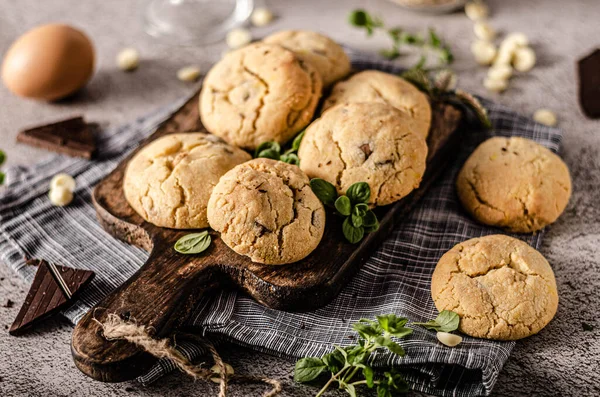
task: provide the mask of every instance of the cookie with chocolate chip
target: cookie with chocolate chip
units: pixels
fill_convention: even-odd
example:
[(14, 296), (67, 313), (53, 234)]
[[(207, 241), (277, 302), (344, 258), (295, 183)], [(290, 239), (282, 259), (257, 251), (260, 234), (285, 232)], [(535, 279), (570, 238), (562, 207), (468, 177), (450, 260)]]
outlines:
[(247, 256), (254, 262), (273, 265), (287, 264), (301, 260), (312, 252), (318, 245), (323, 235), (325, 224), (325, 211), (323, 205), (310, 188), (309, 179), (297, 166), (265, 158), (258, 158), (237, 166), (224, 175), (212, 192), (208, 205), (208, 218), (211, 228), (221, 233), (222, 240), (238, 254)]
[(387, 104), (373, 102), (369, 103), (350, 103), (334, 106), (317, 119), (307, 128), (299, 149), (300, 167), (311, 178), (321, 178), (333, 184), (341, 195), (355, 182), (367, 182), (372, 193), (368, 203), (373, 206), (387, 205), (401, 199), (418, 187), (424, 174), (428, 149), (425, 140), (418, 130), (413, 121), (407, 114)]
[(230, 144), (247, 149), (254, 149), (263, 142), (274, 141), (282, 144), (287, 142), (309, 123), (312, 118), (321, 94), (322, 84), (320, 75), (311, 64), (303, 61), (291, 51), (275, 44), (255, 43), (229, 53), (211, 69), (205, 78), (200, 96), (200, 113), (202, 122), (208, 131), (220, 137)]

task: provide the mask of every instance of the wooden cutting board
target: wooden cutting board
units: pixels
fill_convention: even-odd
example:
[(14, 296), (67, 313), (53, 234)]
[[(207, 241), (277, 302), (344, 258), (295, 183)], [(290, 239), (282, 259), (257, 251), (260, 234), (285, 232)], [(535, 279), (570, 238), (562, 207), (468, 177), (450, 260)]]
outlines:
[(352, 277), (362, 264), (432, 184), (456, 151), (461, 112), (448, 104), (434, 104), (432, 127), (428, 141), (429, 153), (426, 172), (420, 187), (402, 200), (391, 205), (377, 209), (381, 229), (368, 235), (357, 245), (350, 244), (343, 237), (340, 218), (328, 211), (324, 237), (315, 251), (302, 261), (284, 266), (268, 266), (252, 263), (248, 258), (238, 255), (224, 244), (216, 232), (211, 232), (213, 242), (205, 253), (190, 256), (177, 253), (173, 248), (175, 242), (191, 230), (181, 231), (157, 227), (144, 221), (127, 203), (122, 188), (123, 174), (129, 159), (145, 144), (166, 134), (185, 131), (205, 131), (198, 114), (198, 97), (195, 95), (97, 185), (92, 195), (99, 221), (109, 234), (128, 243), (144, 248), (150, 252), (148, 260), (128, 281), (107, 296), (84, 316), (74, 329), (72, 340), (72, 354), (78, 369), (97, 380), (115, 382), (132, 379), (148, 370), (155, 362), (154, 358), (125, 341), (108, 341), (103, 337), (101, 328), (94, 318), (102, 323), (110, 312), (152, 328), (152, 336), (159, 338), (169, 337), (184, 322), (203, 295), (217, 288), (236, 288), (245, 292), (262, 304), (272, 308), (290, 311), (303, 311), (315, 309), (328, 303)]

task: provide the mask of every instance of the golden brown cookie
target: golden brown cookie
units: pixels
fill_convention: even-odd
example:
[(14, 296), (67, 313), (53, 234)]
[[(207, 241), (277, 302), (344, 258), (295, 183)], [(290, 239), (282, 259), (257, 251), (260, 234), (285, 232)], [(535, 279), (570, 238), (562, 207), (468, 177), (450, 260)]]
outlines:
[(303, 259), (317, 247), (323, 235), (325, 224), (325, 211), (323, 205), (310, 188), (308, 178), (297, 166), (269, 159), (259, 158), (237, 166), (224, 175), (212, 192), (208, 205), (208, 218), (211, 228), (220, 232), (222, 240), (237, 253), (248, 257), (254, 262), (275, 265), (291, 263)]
[(375, 102), (386, 103), (410, 115), (414, 120), (419, 133), (424, 137), (428, 136), (431, 123), (431, 108), (427, 96), (407, 81), (395, 75), (375, 70), (367, 70), (356, 74), (344, 81), (337, 83), (333, 88), (331, 93), (324, 102), (322, 110), (324, 111), (337, 104), (348, 102)]
[(312, 118), (321, 94), (322, 85), (320, 76), (312, 65), (301, 60), (291, 51), (277, 45), (255, 43), (229, 53), (210, 70), (204, 81), (200, 97), (200, 113), (202, 121), (208, 131), (222, 138), (230, 144), (247, 149), (254, 149), (263, 142), (270, 141), (285, 143), (308, 124)]
[(370, 205), (387, 205), (404, 197), (419, 185), (425, 170), (425, 165), (428, 149), (424, 139), (416, 130), (411, 118), (405, 113), (382, 102), (340, 104), (327, 111), (307, 128), (299, 149), (300, 167), (311, 178), (321, 178), (333, 184), (341, 195), (355, 182), (365, 182), (369, 184), (371, 192)]
[(480, 144), (464, 164), (456, 180), (457, 191), (464, 208), (476, 219), (485, 224), (501, 227), (513, 232), (524, 233), (534, 232), (555, 221), (565, 209), (571, 194), (571, 181), (567, 166), (558, 156), (542, 146), (530, 140), (517, 137), (506, 138), (502, 137), (494, 137)]
[(322, 77), (323, 86), (326, 87), (343, 78), (350, 72), (351, 66), (349, 58), (341, 46), (328, 37), (318, 33), (310, 31), (296, 30), (288, 30), (275, 33), (265, 38), (263, 41), (270, 44), (278, 44), (294, 52), (303, 60), (313, 65)]
[(441, 257), (433, 273), (431, 287), (432, 297), (438, 310), (451, 310), (457, 313), (461, 318), (459, 330), (468, 335), (481, 338), (508, 340), (521, 339), (537, 333), (549, 323), (556, 313), (558, 304), (558, 294), (554, 274), (548, 262), (539, 252), (522, 241), (505, 235), (492, 235), (468, 240), (455, 246)]
[(140, 150), (129, 162), (125, 172), (123, 186), (126, 199), (134, 210), (147, 221), (161, 227), (184, 229), (204, 228), (208, 226), (206, 209), (210, 194), (222, 175), (235, 166), (251, 159), (249, 154), (238, 148), (229, 145), (217, 137), (202, 133), (179, 133), (162, 137), (150, 143)]

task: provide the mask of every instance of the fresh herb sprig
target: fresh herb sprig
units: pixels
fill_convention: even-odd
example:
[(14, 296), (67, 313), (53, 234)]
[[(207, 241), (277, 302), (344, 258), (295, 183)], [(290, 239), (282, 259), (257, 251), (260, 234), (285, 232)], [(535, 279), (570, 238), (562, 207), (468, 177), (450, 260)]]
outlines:
[(350, 13), (348, 20), (351, 25), (358, 28), (365, 29), (367, 36), (371, 36), (377, 29), (382, 29), (392, 39), (392, 48), (380, 51), (381, 55), (388, 59), (397, 59), (401, 54), (401, 50), (403, 46), (410, 46), (418, 49), (422, 51), (421, 57), (417, 65), (423, 67), (427, 61), (426, 54), (432, 52), (436, 54), (440, 65), (447, 65), (453, 62), (454, 57), (450, 48), (431, 27), (425, 35), (410, 33), (399, 27), (391, 28), (387, 28), (380, 18), (373, 16), (363, 9), (356, 9)]
[(452, 311), (447, 310), (443, 310), (434, 320), (430, 320), (424, 323), (414, 322), (413, 321), (412, 325), (419, 325), (431, 330), (442, 332), (446, 332), (450, 333), (458, 329), (460, 322), (460, 318), (458, 314)]
[(329, 372), (330, 377), (315, 397), (320, 397), (328, 388), (337, 383), (338, 388), (345, 390), (352, 397), (357, 397), (357, 388), (364, 387), (371, 389), (376, 388), (378, 397), (391, 397), (393, 393), (403, 393), (408, 391), (408, 385), (400, 373), (393, 369), (377, 376), (372, 366), (372, 354), (378, 350), (388, 350), (397, 356), (405, 356), (405, 350), (391, 338), (403, 338), (411, 334), (413, 330), (405, 326), (408, 320), (393, 314), (377, 316), (376, 320), (362, 319), (353, 325), (353, 329), (357, 332), (358, 336), (357, 344), (345, 347), (334, 346), (335, 350), (321, 358), (311, 357), (300, 359), (295, 366), (294, 380), (303, 383), (315, 381), (322, 375)]
[(210, 246), (211, 242), (211, 237), (207, 230), (202, 232), (189, 234), (183, 236), (175, 243), (174, 248), (177, 252), (184, 254), (196, 254), (200, 253), (204, 251)]
[(352, 184), (347, 190), (345, 195), (338, 196), (335, 186), (324, 180), (319, 178), (315, 178), (310, 181), (310, 186), (317, 197), (326, 205), (335, 208), (336, 212), (344, 218), (342, 226), (342, 230), (345, 237), (350, 243), (355, 244), (362, 240), (365, 234), (376, 231), (379, 227), (379, 222), (374, 212), (370, 210), (368, 204), (371, 193), (369, 185), (365, 182), (360, 182)]
[(487, 111), (478, 99), (472, 95), (462, 90), (455, 88), (457, 79), (455, 73), (448, 69), (444, 69), (436, 73), (432, 77), (430, 72), (420, 67), (416, 66), (401, 74), (401, 77), (413, 84), (420, 90), (427, 94), (434, 102), (447, 102), (467, 109), (475, 114), (483, 127), (488, 129), (492, 127)]
[[(6, 159), (6, 155), (4, 151), (0, 150), (0, 166), (2, 166)], [(5, 177), (5, 173), (1, 171), (0, 172), (0, 185), (4, 184)]]
[(254, 158), (268, 158), (285, 162), (290, 164), (299, 165), (299, 159), (297, 153), (305, 131), (301, 131), (293, 140), (290, 147), (281, 154), (282, 147), (279, 143), (272, 141), (265, 142), (258, 146), (254, 154)]

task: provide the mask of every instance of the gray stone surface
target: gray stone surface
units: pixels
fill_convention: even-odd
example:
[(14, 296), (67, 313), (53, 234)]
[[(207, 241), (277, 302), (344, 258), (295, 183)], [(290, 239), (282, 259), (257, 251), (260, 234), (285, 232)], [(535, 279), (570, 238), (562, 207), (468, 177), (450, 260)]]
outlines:
[[(383, 35), (366, 40), (363, 33), (349, 28), (345, 22), (347, 11), (359, 5), (385, 16), (386, 22), (412, 29), (434, 26), (452, 43), (457, 59), (455, 65), (460, 77), (459, 85), (466, 90), (487, 96), (528, 115), (542, 106), (555, 110), (565, 134), (563, 155), (571, 169), (575, 192), (564, 215), (549, 230), (541, 250), (555, 269), (561, 301), (556, 318), (538, 335), (519, 342), (501, 374), (494, 392), (497, 396), (532, 395), (550, 396), (561, 395), (594, 396), (600, 394), (600, 322), (596, 319), (600, 305), (600, 208), (600, 122), (585, 119), (577, 104), (575, 60), (598, 46), (600, 4), (595, 0), (572, 0), (490, 1), (493, 11), (492, 24), (502, 32), (519, 30), (529, 35), (538, 54), (538, 66), (528, 75), (515, 78), (505, 95), (490, 95), (480, 86), (486, 70), (476, 66), (469, 53), (473, 25), (460, 13), (437, 17), (409, 13), (383, 0), (293, 1), (273, 0), (269, 4), (280, 16), (272, 26), (252, 30), (257, 36), (283, 28), (305, 28), (323, 31), (343, 43), (365, 50), (380, 48), (387, 42)], [(94, 38), (98, 56), (97, 73), (88, 87), (74, 98), (54, 104), (39, 103), (14, 97), (0, 86), (0, 147), (9, 154), (9, 164), (21, 164), (32, 158), (41, 159), (46, 153), (13, 142), (19, 128), (83, 112), (88, 119), (104, 123), (118, 124), (191, 92), (196, 87), (176, 81), (175, 72), (180, 66), (198, 63), (205, 71), (224, 49), (222, 44), (204, 48), (181, 48), (164, 45), (144, 34), (141, 19), (147, 1), (106, 0), (101, 2), (66, 0), (44, 1), (32, 0), (4, 1), (0, 2), (0, 53), (4, 52), (17, 35), (42, 22), (65, 21), (82, 27)], [(69, 341), (72, 327), (61, 319), (50, 321), (24, 337), (10, 337), (6, 330), (16, 314), (28, 287), (5, 266), (0, 266), (0, 390), (6, 396), (41, 395), (137, 396), (145, 395), (168, 396), (215, 395), (215, 386), (192, 381), (179, 374), (170, 375), (156, 385), (144, 388), (135, 383), (103, 384), (88, 379), (75, 368), (70, 358)], [(241, 371), (283, 379), (285, 396), (314, 396), (314, 389), (293, 384), (291, 377), (293, 362), (229, 346), (224, 352), (225, 359)], [(115, 53), (124, 46), (134, 46), (140, 50), (144, 59), (138, 71), (131, 74), (121, 73), (114, 65)], [(258, 396), (262, 388), (233, 386), (231, 396)], [(593, 331), (582, 331), (582, 321), (595, 326)], [(8, 299), (16, 302), (12, 308), (4, 307)], [(401, 58), (399, 62), (410, 65), (410, 58)]]

